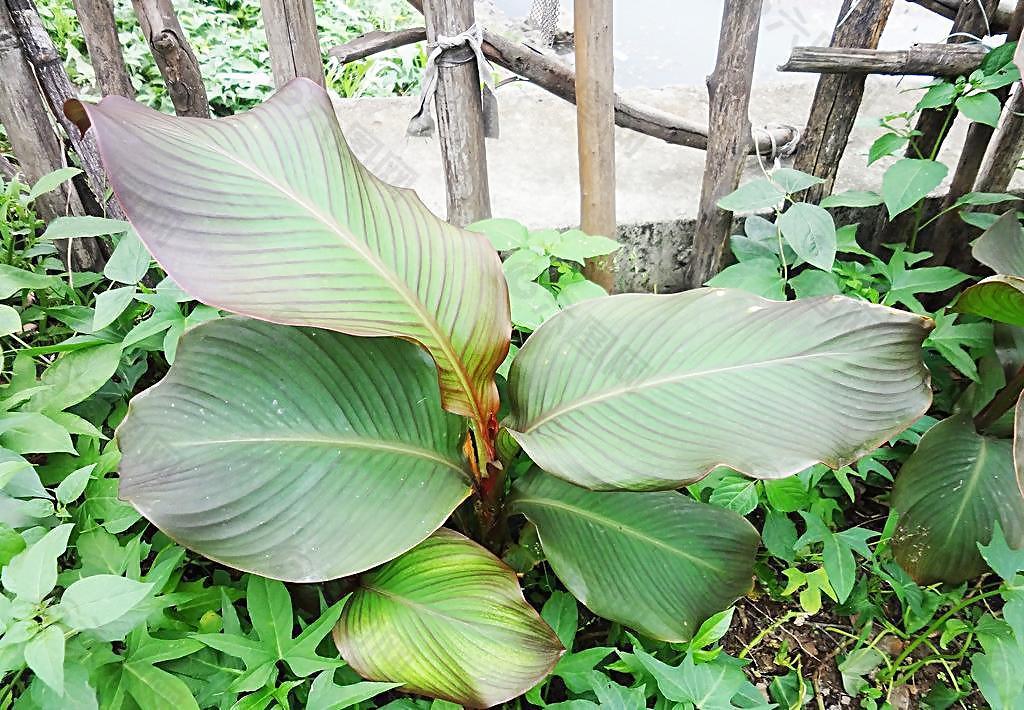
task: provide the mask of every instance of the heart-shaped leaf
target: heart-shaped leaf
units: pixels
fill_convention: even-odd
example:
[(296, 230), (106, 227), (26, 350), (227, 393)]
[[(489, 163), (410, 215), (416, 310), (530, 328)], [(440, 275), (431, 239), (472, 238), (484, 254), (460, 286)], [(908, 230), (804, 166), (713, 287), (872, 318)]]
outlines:
[(319, 327), (354, 335), (403, 337), (421, 343), (437, 364), (445, 409), (490, 425), (499, 403), (493, 375), (507, 353), (511, 329), (506, 291), (498, 256), (483, 235), (455, 228), (433, 215), (413, 192), (381, 182), (356, 160), (343, 137), (328, 93), (311, 81), (296, 78), (260, 107), (228, 119), (212, 120), (167, 116), (120, 97), (108, 96), (98, 105), (72, 103), (67, 110), (83, 129), (91, 123), (111, 184), (140, 238), (164, 269), (185, 291), (206, 304), (270, 322)]
[(122, 453), (120, 494), (173, 539), (198, 552), (236, 568), (287, 581), (317, 581), (355, 574), (388, 560), (417, 544), (440, 526), (470, 491), (460, 450), (465, 421), (441, 410), (437, 384), (428, 356), (412, 344), (395, 339), (359, 338), (322, 330), (288, 327), (235, 317), (203, 323), (184, 335), (174, 364), (164, 381), (135, 399), (117, 435)]
[(750, 589), (759, 537), (747, 520), (730, 511), (696, 502), (677, 492), (594, 492), (562, 481), (536, 469), (515, 483), (511, 510), (525, 514), (537, 527), (546, 558), (566, 587), (596, 614), (621, 623), (651, 637), (667, 641), (682, 642), (690, 639), (704, 621)]
[(999, 522), (1007, 541), (1015, 548), (1024, 544), (1024, 497), (1016, 485), (1011, 442), (978, 435), (968, 417), (960, 415), (941, 421), (928, 431), (898, 474), (892, 494), (892, 507), (899, 515), (899, 524), (891, 541), (897, 562), (921, 585), (942, 581), (956, 584), (981, 574), (986, 568), (977, 545), (990, 543), (995, 522)]
[[(782, 303), (728, 289), (702, 289), (669, 296), (630, 294), (586, 301), (559, 313), (539, 328), (517, 355), (510, 370), (511, 433), (541, 469), (593, 489), (669, 489), (697, 481), (720, 464), (760, 478), (781, 478), (820, 461), (837, 468), (859, 458), (912, 423), (927, 410), (931, 397), (928, 374), (921, 361), (921, 344), (932, 325), (928, 318), (837, 296)], [(802, 405), (791, 407), (793, 394), (799, 392)]]
[(458, 533), (442, 528), (414, 549), (360, 579), (360, 588), (352, 595), (335, 630), (335, 640), (345, 660), (366, 679), (402, 683), (404, 691), (450, 700), (475, 709), (496, 706), (529, 690), (549, 673), (564, 650), (554, 633), (524, 598), (514, 572), (484, 549)]
[(1011, 325), (1024, 326), (1024, 278), (1010, 275), (996, 275), (985, 279), (963, 291), (953, 305), (953, 309), (959, 312), (977, 315)]

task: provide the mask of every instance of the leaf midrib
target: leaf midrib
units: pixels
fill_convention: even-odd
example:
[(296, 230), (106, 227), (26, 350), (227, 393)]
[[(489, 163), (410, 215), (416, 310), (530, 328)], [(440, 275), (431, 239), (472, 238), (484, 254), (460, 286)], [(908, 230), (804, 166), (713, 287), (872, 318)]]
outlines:
[(481, 422), (485, 421), (481, 405), (471, 384), (469, 374), (455, 350), (454, 345), (445, 335), (436, 319), (425, 309), (423, 304), (394, 273), (383, 264), (373, 253), (344, 229), (333, 219), (324, 214), (283, 185), (248, 163), (237, 158), (211, 144), (209, 149), (248, 171), (256, 177), (277, 190), (303, 208), (358, 253), (388, 282), (420, 319), (439, 347), (448, 359), (474, 411), (474, 418)]
[(589, 396), (577, 399), (554, 408), (546, 414), (522, 429), (520, 433), (529, 434), (550, 421), (560, 416), (609, 399), (664, 385), (672, 384), (686, 380), (746, 369), (753, 369), (824, 357), (839, 357), (851, 355), (847, 352), (822, 352), (776, 358), (759, 362), (749, 363), (689, 372), (652, 379), (645, 382), (634, 383), (596, 393)]
[(981, 478), (981, 473), (988, 457), (989, 444), (984, 437), (980, 437), (980, 444), (977, 458), (968, 476), (967, 485), (960, 496), (960, 504), (947, 531), (946, 542), (950, 543), (954, 540), (961, 521), (968, 504), (973, 499), (973, 492)]
[(689, 554), (679, 549), (650, 536), (637, 528), (625, 524), (608, 517), (598, 515), (577, 506), (549, 499), (529, 498), (519, 498), (514, 501), (518, 504), (532, 504), (557, 509), (576, 514), (582, 517), (593, 521), (602, 526), (627, 535), (665, 550), (687, 561), (715, 572), (724, 572), (723, 568), (712, 563)]
[(425, 459), (445, 466), (457, 472), (463, 479), (468, 475), (463, 468), (453, 461), (431, 450), (419, 447), (366, 439), (337, 437), (319, 437), (302, 435), (293, 437), (283, 436), (269, 436), (235, 437), (215, 439), (192, 440), (175, 442), (169, 445), (179, 448), (183, 448), (191, 446), (272, 443), (335, 447), (383, 451)]

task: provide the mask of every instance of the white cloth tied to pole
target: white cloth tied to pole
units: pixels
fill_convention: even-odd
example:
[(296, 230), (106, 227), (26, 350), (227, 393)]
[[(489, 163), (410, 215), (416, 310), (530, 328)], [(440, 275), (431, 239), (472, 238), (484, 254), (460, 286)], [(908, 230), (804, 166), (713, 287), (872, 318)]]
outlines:
[(431, 50), (424, 70), (423, 85), (418, 110), (411, 119), (407, 131), (409, 136), (428, 137), (433, 135), (435, 128), (433, 113), (434, 98), (436, 94), (438, 78), (438, 64), (445, 51), (467, 44), (473, 53), (482, 85), (481, 100), (484, 115), (485, 133), (486, 137), (498, 137), (498, 123), (494, 91), (493, 68), (482, 52), (483, 30), (477, 23), (456, 36), (437, 35), (436, 41), (429, 46)]

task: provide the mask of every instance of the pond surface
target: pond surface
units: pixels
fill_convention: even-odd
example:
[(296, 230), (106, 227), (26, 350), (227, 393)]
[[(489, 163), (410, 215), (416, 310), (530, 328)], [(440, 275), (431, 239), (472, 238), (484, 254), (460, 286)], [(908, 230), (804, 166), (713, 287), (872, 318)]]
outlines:
[[(616, 84), (623, 87), (651, 87), (701, 84), (714, 67), (722, 10), (721, 0), (617, 0), (615, 6)], [(778, 73), (775, 67), (787, 60), (791, 46), (798, 45), (828, 45), (842, 0), (764, 0), (755, 78), (760, 83), (786, 76)], [(913, 3), (897, 2), (891, 14), (881, 44), (881, 48), (902, 49), (915, 42), (939, 42), (944, 40), (952, 23)], [(532, 0), (494, 0), (496, 6), (511, 18), (527, 17)], [(563, 25), (571, 25), (572, 0), (562, 0)]]

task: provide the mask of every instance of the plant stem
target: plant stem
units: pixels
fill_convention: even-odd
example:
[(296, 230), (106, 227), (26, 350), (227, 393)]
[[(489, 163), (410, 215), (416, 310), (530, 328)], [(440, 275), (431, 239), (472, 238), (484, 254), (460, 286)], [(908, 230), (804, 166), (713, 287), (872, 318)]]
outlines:
[[(947, 108), (945, 118), (942, 126), (929, 156), (929, 160), (935, 161), (944, 138), (949, 130), (955, 111), (951, 108)], [(918, 234), (926, 225), (921, 224), (924, 208), (927, 201), (927, 196), (918, 203), (915, 212), (914, 226), (909, 243), (909, 251), (915, 248)]]
[(1024, 388), (1024, 367), (1022, 367), (1012, 379), (1008, 382), (978, 414), (974, 419), (975, 426), (978, 431), (982, 431), (997, 421), (1010, 409), (1015, 406)]
[(889, 665), (892, 669), (891, 674), (895, 675), (901, 665), (913, 652), (916, 648), (942, 627), (946, 621), (970, 606), (978, 602), (1001, 593), (1001, 587), (993, 590), (973, 596), (955, 605), (948, 611), (936, 620), (923, 632), (917, 635), (915, 639), (905, 647), (901, 654)]

